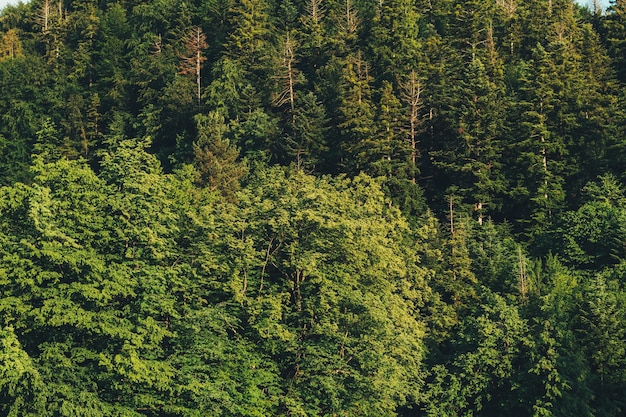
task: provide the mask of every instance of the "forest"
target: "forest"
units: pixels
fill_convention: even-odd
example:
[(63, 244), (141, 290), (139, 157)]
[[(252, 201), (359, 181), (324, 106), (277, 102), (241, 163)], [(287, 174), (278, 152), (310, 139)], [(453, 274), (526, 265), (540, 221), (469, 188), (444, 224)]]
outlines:
[(560, 0), (33, 0), (0, 10), (0, 415), (10, 417), (289, 417), (626, 417), (626, 36), (626, 1), (614, 0), (607, 9)]

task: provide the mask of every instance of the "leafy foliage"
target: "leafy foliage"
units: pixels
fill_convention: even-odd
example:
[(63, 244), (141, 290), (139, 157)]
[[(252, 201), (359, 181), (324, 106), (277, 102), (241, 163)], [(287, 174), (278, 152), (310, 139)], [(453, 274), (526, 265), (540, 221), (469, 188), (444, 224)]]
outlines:
[(16, 416), (623, 416), (626, 409), (625, 297), (624, 284), (626, 197), (622, 186), (626, 129), (624, 105), (624, 3), (616, 2), (605, 12), (588, 10), (569, 0), (444, 0), (337, 0), (67, 1), (35, 0), (0, 10), (0, 415)]

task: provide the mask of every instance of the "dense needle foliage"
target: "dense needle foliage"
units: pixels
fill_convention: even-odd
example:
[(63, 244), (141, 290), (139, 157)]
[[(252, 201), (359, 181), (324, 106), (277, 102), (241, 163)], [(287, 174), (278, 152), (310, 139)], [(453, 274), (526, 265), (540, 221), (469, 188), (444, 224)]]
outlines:
[(35, 0), (0, 10), (0, 416), (173, 416), (372, 416), (544, 416), (617, 417), (626, 415), (626, 210), (625, 5), (617, 0), (607, 11), (586, 9), (571, 0), (118, 0)]

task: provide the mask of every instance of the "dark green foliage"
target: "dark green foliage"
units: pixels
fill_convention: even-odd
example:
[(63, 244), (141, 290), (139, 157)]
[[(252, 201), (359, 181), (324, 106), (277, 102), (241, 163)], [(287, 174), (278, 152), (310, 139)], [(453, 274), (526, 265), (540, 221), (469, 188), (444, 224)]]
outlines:
[(592, 13), (570, 0), (320, 0), (76, 1), (36, 0), (0, 10), (0, 414), (10, 416), (496, 416), (620, 417), (626, 411), (626, 320), (624, 280), (626, 203), (623, 186), (626, 155), (624, 3), (617, 1), (604, 13)]
[(195, 163), (197, 168), (197, 182), (212, 191), (218, 190), (223, 195), (232, 200), (239, 189), (239, 182), (241, 178), (247, 172), (246, 165), (236, 161), (239, 155), (239, 149), (232, 145), (226, 135), (228, 128), (222, 115), (216, 112), (211, 112), (207, 116), (195, 115), (198, 129), (198, 138), (193, 146)]
[(45, 80), (42, 63), (38, 57), (29, 56), (0, 59), (0, 82), (2, 94), (0, 100), (0, 183), (7, 184), (28, 178), (28, 167), (33, 149), (35, 135), (38, 129), (38, 119), (43, 115), (44, 100), (36, 86)]
[(500, 297), (485, 290), (480, 310), (466, 318), (459, 324), (458, 337), (449, 348), (451, 352), (446, 352), (448, 359), (441, 364), (433, 366), (427, 385), (425, 411), (427, 416), (456, 416), (475, 415), (492, 415), (506, 412), (515, 415), (531, 415), (523, 413), (531, 410), (522, 398), (516, 399), (517, 379), (526, 371), (518, 369), (517, 364), (531, 345), (527, 324), (514, 306), (510, 306)]
[(327, 129), (326, 125), (327, 120), (324, 108), (314, 93), (310, 92), (305, 95), (300, 94), (296, 94), (295, 107), (289, 132), (284, 137), (277, 140), (284, 140), (283, 146), (290, 160), (294, 161), (297, 167), (309, 170), (314, 169), (317, 164), (322, 161), (324, 154), (328, 149), (325, 136)]
[(564, 262), (581, 269), (599, 270), (617, 263), (625, 257), (623, 239), (624, 229), (626, 220), (624, 210), (624, 193), (620, 184), (616, 182), (614, 177), (608, 175), (600, 178), (599, 183), (591, 183), (586, 186), (583, 191), (587, 201), (576, 210), (564, 213), (560, 218), (557, 227), (537, 238), (537, 248), (545, 252), (557, 250)]
[(598, 415), (620, 415), (625, 405), (622, 394), (626, 386), (626, 352), (624, 345), (626, 334), (622, 325), (626, 317), (624, 306), (625, 293), (620, 277), (624, 266), (620, 266), (615, 272), (597, 275), (589, 284), (587, 297), (581, 319), (581, 332), (584, 328), (587, 349), (586, 354), (592, 372), (591, 376), (595, 397), (592, 404), (598, 411)]

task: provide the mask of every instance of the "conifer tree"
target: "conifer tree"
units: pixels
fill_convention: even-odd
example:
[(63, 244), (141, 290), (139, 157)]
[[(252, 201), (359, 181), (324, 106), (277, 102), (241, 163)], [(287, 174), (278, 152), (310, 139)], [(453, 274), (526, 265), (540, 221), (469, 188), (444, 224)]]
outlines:
[(363, 157), (367, 172), (371, 175), (384, 176), (388, 178), (409, 176), (410, 172), (407, 150), (410, 145), (401, 135), (402, 110), (400, 101), (397, 97), (390, 82), (384, 81), (379, 93), (380, 97), (376, 112), (375, 131), (370, 139), (363, 143), (364, 153)]
[(451, 303), (457, 310), (471, 308), (473, 299), (476, 295), (476, 284), (478, 284), (477, 278), (473, 272), (471, 266), (472, 261), (469, 255), (468, 242), (471, 238), (472, 228), (467, 218), (455, 213), (454, 200), (454, 196), (450, 196), (449, 209), (449, 215), (450, 226), (447, 252), (447, 259), (444, 282), (441, 282), (443, 292), (448, 296)]
[(620, 80), (624, 82), (626, 79), (625, 65), (624, 65), (626, 53), (626, 4), (622, 1), (612, 0), (608, 9), (607, 14), (602, 21), (604, 31), (610, 54), (615, 61), (614, 67)]
[(50, 0), (43, 0), (37, 12), (36, 19), (37, 23), (41, 29), (40, 36), (46, 48), (46, 54), (49, 60), (52, 60), (60, 55), (63, 37), (65, 18), (65, 11), (61, 0), (56, 1)]
[(327, 119), (324, 106), (318, 101), (317, 97), (314, 93), (297, 93), (293, 120), (285, 134), (285, 149), (287, 153), (294, 162), (298, 168), (309, 170), (314, 169), (318, 163), (322, 162), (325, 154), (328, 149), (326, 140), (327, 124)]
[[(626, 297), (625, 292), (618, 282), (612, 278), (609, 274), (599, 274), (590, 283), (589, 293), (581, 320), (581, 325), (587, 335), (587, 357), (590, 361), (591, 370), (593, 374), (591, 383), (596, 397), (593, 405), (603, 413), (607, 415), (619, 415), (623, 406), (623, 400), (621, 394), (626, 386), (626, 373), (623, 369), (626, 365), (626, 350), (624, 346), (626, 335), (623, 325), (626, 316), (626, 312), (623, 307), (623, 301)], [(618, 270), (623, 268), (622, 264)]]
[(392, 0), (377, 3), (374, 17), (370, 23), (371, 27), (368, 41), (368, 45), (371, 49), (372, 61), (376, 68), (375, 77), (378, 81), (384, 79), (395, 83), (400, 77), (405, 77), (420, 60), (422, 52), (419, 36), (420, 32), (419, 24), (420, 18), (415, 2), (410, 0)]
[(563, 183), (564, 157), (567, 150), (563, 138), (556, 129), (551, 126), (555, 112), (559, 112), (561, 103), (558, 93), (561, 89), (560, 82), (552, 55), (542, 45), (537, 45), (534, 55), (533, 67), (525, 74), (522, 100), (518, 102), (521, 124), (517, 143), (513, 144), (519, 166), (527, 170), (528, 174), (519, 176), (519, 189), (528, 196), (529, 209), (536, 226), (541, 227), (547, 226), (553, 219), (553, 213), (562, 205), (564, 198)]
[(301, 17), (301, 28), (295, 33), (299, 38), (301, 60), (302, 64), (302, 70), (308, 80), (314, 80), (317, 70), (325, 65), (332, 51), (328, 51), (327, 47), (330, 40), (328, 39), (327, 22), (328, 5), (326, 0), (309, 0)]
[(204, 51), (208, 46), (205, 35), (200, 27), (194, 27), (188, 31), (183, 40), (183, 49), (180, 55), (180, 59), (179, 74), (185, 75), (189, 74), (194, 75), (196, 87), (196, 98), (199, 107), (202, 93), (201, 86), (202, 73), (201, 71), (203, 63), (208, 59), (204, 55)]
[(0, 61), (7, 59), (13, 59), (23, 57), (23, 51), (22, 44), (19, 37), (16, 29), (10, 29), (5, 33), (0, 35)]
[(239, 182), (241, 178), (247, 171), (246, 166), (237, 160), (239, 156), (239, 150), (236, 146), (232, 145), (226, 135), (228, 128), (222, 115), (217, 112), (211, 112), (207, 115), (195, 115), (198, 132), (198, 137), (193, 146), (194, 157), (198, 175), (197, 181), (201, 186), (206, 186), (212, 191), (218, 191), (229, 200), (235, 200), (235, 194), (240, 188)]
[(582, 188), (589, 182), (613, 170), (611, 160), (616, 162), (621, 158), (613, 158), (612, 151), (619, 154), (620, 144), (614, 140), (622, 135), (618, 132), (622, 117), (619, 102), (619, 96), (615, 71), (605, 48), (601, 43), (598, 33), (594, 30), (591, 24), (581, 24), (573, 39), (574, 46), (580, 55), (579, 76), (574, 78), (576, 82), (574, 98), (578, 115), (576, 122), (570, 124), (572, 131), (570, 135), (572, 139), (569, 145), (569, 152), (576, 168), (568, 182), (568, 192), (571, 193)]
[(481, 225), (486, 213), (495, 212), (499, 209), (499, 200), (507, 188), (500, 160), (503, 148), (502, 142), (504, 134), (504, 122), (506, 111), (508, 106), (502, 84), (496, 79), (491, 79), (480, 59), (476, 58), (469, 65), (465, 76), (467, 92), (462, 103), (459, 124), (460, 135), (465, 145), (465, 163), (461, 165), (460, 172), (470, 173), (471, 190), (467, 196), (473, 200), (478, 221)]
[(421, 157), (421, 151), (419, 145), (419, 136), (422, 132), (423, 128), (423, 99), (424, 89), (422, 81), (413, 69), (409, 74), (400, 84), (401, 92), (401, 98), (405, 105), (405, 116), (403, 120), (402, 132), (406, 134), (406, 141), (410, 149), (410, 168), (412, 172), (410, 176), (413, 183), (416, 183), (416, 176), (418, 159)]
[[(128, 111), (130, 106), (139, 98), (132, 97), (129, 91), (132, 83), (131, 56), (137, 61), (143, 60), (143, 54), (139, 54), (137, 50), (132, 51), (127, 39), (131, 36), (132, 32), (126, 9), (118, 3), (109, 7), (101, 21), (101, 25), (97, 40), (98, 59), (95, 65), (98, 76), (98, 97), (100, 101), (99, 105), (106, 111)], [(151, 74), (150, 78), (141, 81), (146, 84), (157, 74)]]
[(344, 164), (353, 172), (358, 172), (365, 168), (365, 163), (369, 149), (368, 144), (375, 133), (374, 124), (374, 115), (375, 109), (372, 99), (370, 65), (363, 57), (361, 50), (356, 53), (349, 55), (346, 59), (342, 72), (340, 104), (338, 110), (340, 119), (338, 124), (342, 137), (341, 147), (344, 153)]
[(226, 52), (229, 57), (244, 66), (249, 74), (257, 82), (261, 83), (262, 78), (272, 73), (271, 63), (275, 53), (273, 47), (274, 43), (275, 29), (270, 17), (270, 8), (266, 0), (236, 0), (229, 9), (229, 19), (230, 29), (225, 46)]
[(282, 110), (283, 134), (277, 138), (278, 142), (274, 144), (276, 160), (295, 163), (298, 168), (312, 169), (321, 158), (322, 152), (326, 150), (325, 139), (325, 110), (313, 92), (306, 92), (306, 79), (298, 67), (299, 46), (294, 39), (296, 32), (288, 30), (285, 35), (282, 56), (277, 65), (280, 69), (277, 76), (278, 86), (274, 104)]

